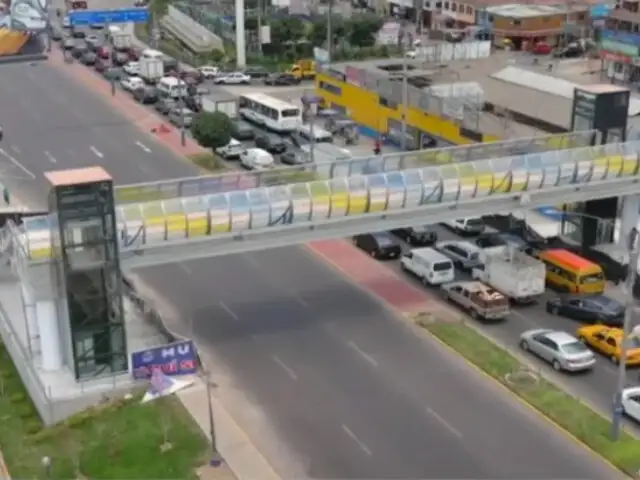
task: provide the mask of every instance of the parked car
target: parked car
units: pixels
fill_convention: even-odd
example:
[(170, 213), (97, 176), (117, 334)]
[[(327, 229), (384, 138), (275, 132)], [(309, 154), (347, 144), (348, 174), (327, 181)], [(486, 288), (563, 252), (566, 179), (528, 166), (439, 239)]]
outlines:
[(305, 155), (301, 155), (294, 151), (289, 150), (280, 155), (280, 163), (288, 165), (301, 165), (311, 163), (310, 157)]
[(402, 253), (402, 248), (399, 242), (387, 232), (380, 232), (378, 233), (371, 233), (358, 235), (354, 236), (352, 240), (354, 245), (370, 255), (374, 258), (379, 259), (392, 259), (399, 258)]
[(244, 84), (250, 84), (251, 80), (251, 77), (241, 72), (232, 72), (230, 73), (223, 73), (219, 75), (213, 80), (215, 84), (231, 85)]
[(242, 166), (250, 170), (259, 170), (273, 167), (275, 163), (273, 156), (265, 150), (258, 148), (250, 148), (243, 151), (240, 155), (240, 161)]
[(596, 362), (595, 355), (581, 342), (574, 336), (564, 332), (547, 329), (534, 329), (523, 332), (520, 338), (520, 346), (524, 351), (529, 352), (539, 357), (552, 365), (555, 371), (559, 371), (578, 372), (592, 369)]
[(483, 249), (488, 248), (504, 246), (510, 246), (520, 250), (529, 252), (531, 249), (527, 243), (522, 238), (512, 234), (506, 233), (501, 233), (493, 233), (481, 234), (475, 241), (475, 243), (478, 247)]
[(472, 318), (477, 319), (491, 321), (497, 321), (502, 320), (510, 314), (509, 299), (493, 288), (477, 281), (459, 281), (457, 282), (446, 283), (441, 287), (446, 300), (457, 305), (469, 313)]
[(76, 27), (71, 27), (70, 31), (73, 38), (80, 39), (84, 39), (86, 35), (86, 31), (84, 29)]
[(60, 30), (56, 28), (52, 28), (50, 33), (50, 37), (52, 41), (58, 42), (63, 40), (64, 38), (64, 34)]
[[(622, 344), (624, 333), (622, 329), (614, 327), (610, 327), (602, 325), (590, 325), (581, 327), (577, 331), (577, 335), (580, 340), (592, 349), (601, 354), (609, 358), (612, 363), (618, 364), (622, 357)], [(627, 338), (628, 346), (626, 353), (626, 364), (629, 366), (636, 366), (640, 365), (640, 339), (636, 336), (631, 336)]]
[(97, 48), (96, 52), (99, 58), (104, 59), (109, 59), (111, 54), (109, 47), (103, 45)]
[(535, 45), (532, 53), (536, 55), (548, 55), (552, 53), (553, 49), (548, 43), (543, 42), (539, 42), (535, 44)]
[(553, 52), (553, 56), (557, 58), (574, 58), (582, 56), (585, 52), (581, 45), (576, 42), (571, 42), (573, 43), (568, 44), (565, 48), (559, 49)]
[(401, 263), (402, 270), (409, 272), (418, 278), (425, 285), (440, 285), (444, 283), (455, 281), (455, 269), (452, 261), (441, 253), (430, 247), (415, 248), (402, 256)]
[(248, 123), (244, 121), (240, 120), (234, 120), (232, 123), (232, 136), (238, 140), (243, 141), (249, 140), (253, 140), (255, 136), (255, 131), (252, 126)]
[(72, 38), (67, 37), (63, 40), (62, 45), (63, 50), (68, 51), (73, 50), (76, 45), (76, 41)]
[(106, 62), (102, 59), (101, 58), (97, 58), (96, 62), (94, 64), (94, 68), (97, 72), (102, 73), (106, 71), (109, 66), (108, 62)]
[(202, 105), (200, 97), (196, 96), (189, 95), (182, 98), (185, 106), (186, 107), (195, 113), (202, 111)]
[(301, 79), (287, 73), (273, 73), (275, 74), (270, 74), (264, 78), (264, 85), (283, 86), (298, 85), (301, 81)]
[(128, 55), (125, 53), (121, 52), (117, 52), (111, 56), (113, 56), (113, 62), (114, 66), (123, 66), (127, 64), (130, 60)]
[(94, 34), (89, 34), (91, 35), (86, 35), (84, 39), (87, 44), (89, 48), (93, 49), (97, 48), (100, 44), (101, 40), (98, 36)]
[(447, 226), (459, 234), (478, 235), (484, 232), (486, 226), (484, 220), (479, 217), (468, 217), (445, 222), (446, 227)]
[(256, 147), (261, 148), (271, 153), (278, 154), (284, 153), (287, 149), (287, 144), (281, 136), (275, 134), (269, 133), (261, 133), (255, 136), (255, 143)]
[(456, 267), (466, 272), (470, 272), (475, 268), (482, 267), (482, 262), (479, 254), (480, 250), (474, 245), (469, 242), (463, 241), (444, 241), (442, 242), (437, 242), (434, 248), (452, 260)]
[(586, 323), (599, 324), (620, 327), (624, 324), (625, 307), (623, 304), (612, 298), (602, 295), (568, 295), (547, 300), (546, 309), (551, 314), (563, 316)]
[(82, 64), (89, 66), (93, 66), (97, 60), (97, 57), (95, 53), (91, 51), (89, 51), (84, 53), (80, 60)]
[(139, 102), (146, 105), (153, 104), (157, 102), (159, 98), (157, 90), (153, 87), (149, 86), (144, 86), (136, 89), (133, 93), (134, 98)]
[(433, 245), (437, 240), (437, 233), (431, 226), (417, 226), (415, 227), (409, 227), (392, 230), (392, 233), (402, 239), (410, 245), (421, 246), (426, 246)]
[(176, 107), (169, 112), (168, 117), (169, 121), (173, 124), (178, 127), (190, 128), (192, 124), (194, 112), (185, 107)]
[(72, 57), (79, 60), (80, 59), (87, 53), (89, 52), (88, 46), (83, 43), (79, 43), (81, 44), (76, 44), (71, 51), (71, 53)]
[(237, 140), (232, 137), (230, 141), (226, 146), (220, 147), (216, 149), (216, 153), (224, 158), (224, 159), (229, 160), (239, 159), (241, 154), (246, 150), (243, 144)]
[(634, 387), (630, 387), (623, 389), (622, 394), (622, 402), (623, 414), (636, 422), (640, 422), (640, 386), (636, 386)]
[(145, 83), (141, 78), (137, 77), (128, 77), (122, 79), (120, 83), (123, 90), (131, 92), (135, 91), (136, 89), (145, 87)]
[(162, 97), (156, 102), (154, 106), (155, 110), (164, 115), (168, 115), (170, 111), (174, 110), (177, 106), (177, 101), (170, 97)]
[(219, 73), (219, 68), (214, 66), (202, 66), (198, 68), (198, 72), (199, 71), (201, 76), (206, 79), (215, 79)]
[(123, 71), (129, 75), (136, 76), (140, 73), (140, 64), (137, 62), (129, 62), (123, 66)]

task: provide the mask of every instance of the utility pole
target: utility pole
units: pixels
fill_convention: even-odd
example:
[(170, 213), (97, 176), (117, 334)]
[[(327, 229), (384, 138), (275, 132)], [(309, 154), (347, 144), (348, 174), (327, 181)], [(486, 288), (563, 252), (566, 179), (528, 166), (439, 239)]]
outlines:
[(246, 65), (246, 54), (245, 31), (245, 5), (244, 0), (235, 0), (236, 36), (236, 61), (238, 69), (243, 69)]
[(401, 98), (402, 102), (401, 109), (401, 147), (403, 151), (407, 150), (406, 146), (407, 140), (407, 121), (406, 117), (408, 98), (408, 60), (406, 46), (406, 30), (405, 32), (406, 25), (401, 30), (402, 39), (401, 44), (401, 53), (403, 58), (402, 63), (402, 91)]
[(618, 368), (618, 374), (616, 391), (614, 395), (612, 413), (612, 430), (611, 435), (613, 440), (617, 441), (620, 435), (622, 415), (623, 414), (622, 399), (622, 391), (624, 390), (626, 382), (626, 373), (628, 349), (628, 342), (632, 329), (632, 323), (634, 312), (634, 304), (633, 289), (637, 274), (637, 268), (640, 250), (638, 248), (638, 230), (634, 226), (629, 234), (627, 247), (629, 252), (629, 269), (626, 281), (626, 305), (623, 328), (623, 337), (621, 347), (621, 353)]
[(327, 68), (331, 64), (332, 60), (333, 42), (332, 22), (333, 10), (333, 6), (334, 0), (329, 0), (327, 22), (327, 30), (326, 35), (327, 49), (328, 59), (327, 64)]
[(259, 0), (257, 2), (257, 16), (258, 38), (258, 49), (260, 56), (263, 56), (262, 37), (262, 19), (263, 1)]

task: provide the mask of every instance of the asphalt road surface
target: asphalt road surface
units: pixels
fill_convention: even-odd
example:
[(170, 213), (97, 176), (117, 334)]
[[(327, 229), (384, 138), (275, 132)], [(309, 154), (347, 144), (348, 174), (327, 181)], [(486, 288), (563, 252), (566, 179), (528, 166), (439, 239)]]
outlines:
[[(141, 272), (142, 278), (179, 313), (182, 330), (193, 334), (201, 348), (215, 350), (253, 401), (271, 421), (279, 435), (295, 453), (309, 476), (320, 478), (603, 478), (616, 478), (616, 473), (465, 366), (463, 362), (414, 334), (373, 299), (301, 248), (286, 249), (159, 267)], [(43, 200), (42, 175), (46, 170), (103, 164), (119, 183), (192, 175), (193, 170), (131, 128), (118, 113), (48, 65), (3, 67), (3, 87), (0, 91), (0, 120), (5, 128), (4, 157), (30, 177), (22, 194)], [(141, 141), (150, 152), (136, 144)]]

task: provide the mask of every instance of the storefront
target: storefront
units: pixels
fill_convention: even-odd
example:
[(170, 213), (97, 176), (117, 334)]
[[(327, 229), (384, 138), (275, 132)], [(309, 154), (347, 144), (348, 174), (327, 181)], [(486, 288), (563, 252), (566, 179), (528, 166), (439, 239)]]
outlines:
[(610, 34), (602, 39), (599, 44), (601, 56), (603, 63), (603, 69), (606, 75), (612, 82), (619, 83), (635, 83), (640, 81), (640, 35), (625, 34), (613, 35)]

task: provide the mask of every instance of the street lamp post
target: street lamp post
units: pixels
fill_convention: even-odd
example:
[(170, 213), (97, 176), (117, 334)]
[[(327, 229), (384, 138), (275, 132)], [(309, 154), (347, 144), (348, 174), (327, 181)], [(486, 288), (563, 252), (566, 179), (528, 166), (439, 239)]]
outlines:
[(212, 455), (209, 464), (212, 467), (219, 467), (222, 463), (222, 458), (217, 448), (217, 443), (212, 401), (212, 388), (215, 386), (211, 380), (210, 375), (208, 371), (203, 371), (203, 378), (206, 383), (206, 389), (208, 410), (209, 430), (211, 441)]
[(626, 307), (623, 328), (623, 337), (621, 347), (621, 353), (618, 368), (618, 374), (616, 391), (614, 395), (612, 410), (612, 430), (611, 435), (613, 440), (619, 440), (623, 410), (622, 403), (622, 393), (625, 387), (626, 381), (626, 368), (628, 349), (628, 338), (631, 334), (634, 305), (633, 288), (637, 274), (637, 268), (640, 251), (638, 248), (638, 230), (634, 227), (629, 234), (628, 242), (629, 260), (629, 272), (626, 281)]

